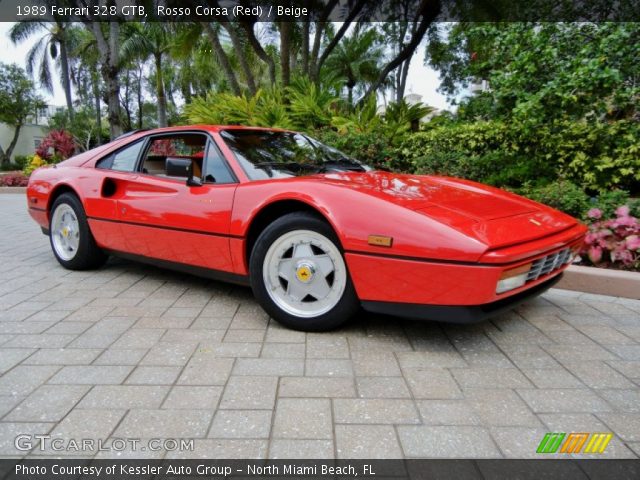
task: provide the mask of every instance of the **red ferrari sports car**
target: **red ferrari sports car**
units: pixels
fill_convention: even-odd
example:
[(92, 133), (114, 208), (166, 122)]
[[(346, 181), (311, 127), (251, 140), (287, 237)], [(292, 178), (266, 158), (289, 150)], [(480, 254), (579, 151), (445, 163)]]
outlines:
[(27, 192), (29, 212), (49, 238), (54, 254), (63, 268), (84, 269), (100, 267), (111, 254), (250, 286), (261, 305), (275, 319), (294, 329), (327, 330), (342, 324), (361, 307), (368, 311), (400, 316), (461, 323), (477, 321), (544, 291), (556, 282), (582, 242), (586, 229), (577, 220), (553, 209), (509, 193), (469, 181), (445, 177), (396, 174), (375, 170), (299, 132), (230, 126), (190, 126), (131, 132), (109, 143), (48, 168), (40, 168), (31, 175)]

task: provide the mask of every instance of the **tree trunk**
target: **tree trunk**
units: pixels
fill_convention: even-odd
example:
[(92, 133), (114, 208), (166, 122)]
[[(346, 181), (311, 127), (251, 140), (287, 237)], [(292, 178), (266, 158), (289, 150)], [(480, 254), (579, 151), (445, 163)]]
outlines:
[(62, 73), (62, 82), (67, 106), (68, 116), (71, 121), (74, 116), (74, 111), (71, 90), (70, 74), (68, 60), (68, 56), (66, 44), (66, 40), (63, 35), (63, 39), (59, 42), (60, 48), (60, 57)]
[(97, 129), (96, 141), (96, 145), (101, 145), (102, 141), (101, 116), (101, 101), (100, 94), (99, 81), (96, 73), (92, 73), (92, 86), (94, 98), (95, 106), (95, 117)]
[(138, 117), (138, 124), (137, 128), (142, 130), (143, 126), (143, 105), (142, 90), (142, 86), (143, 64), (139, 64), (138, 70), (136, 78), (137, 82), (137, 95)]
[(6, 151), (4, 151), (0, 147), (0, 159), (1, 165), (5, 166), (10, 163), (11, 156), (14, 149), (17, 143), (22, 125), (22, 124), (15, 125), (14, 135)]
[(341, 27), (322, 53), (313, 70), (312, 74), (312, 78), (316, 83), (319, 79), (320, 71), (325, 61), (338, 44), (349, 28), (352, 22), (364, 7), (369, 0), (358, 0), (343, 23)]
[(128, 71), (126, 77), (126, 81), (124, 84), (124, 95), (121, 104), (125, 114), (126, 122), (123, 127), (126, 130), (132, 130), (131, 112), (129, 107), (130, 101), (130, 75)]
[(156, 78), (157, 109), (158, 119), (158, 127), (168, 127), (167, 118), (167, 107), (164, 84), (162, 69), (162, 54), (156, 54), (155, 56)]
[(209, 23), (203, 22), (202, 25), (208, 37), (212, 44), (213, 49), (230, 85), (230, 87), (234, 94), (239, 96), (241, 94), (241, 90), (234, 72), (231, 66), (228, 58), (218, 38), (217, 34), (213, 29)]
[[(301, 55), (302, 71), (305, 75), (309, 75), (309, 30), (310, 26), (308, 21), (303, 22), (302, 37), (302, 43), (301, 48), (302, 50)], [(306, 5), (309, 2), (305, 2)]]
[(105, 38), (102, 31), (102, 23), (98, 22), (92, 22), (91, 19), (82, 19), (88, 29), (92, 31), (97, 43), (101, 65), (100, 70), (105, 83), (107, 96), (108, 118), (110, 129), (110, 136), (112, 140), (122, 134), (122, 128), (120, 116), (119, 86), (118, 77), (120, 67), (118, 55), (119, 49), (119, 31), (120, 25), (116, 22), (109, 22), (109, 35), (108, 42)]
[(110, 138), (113, 140), (123, 134), (120, 115), (119, 89), (118, 72), (116, 68), (107, 65), (102, 68), (103, 76), (105, 79), (107, 90), (107, 96), (108, 118), (110, 129)]
[(400, 70), (399, 80), (396, 93), (396, 100), (398, 103), (401, 102), (405, 95), (406, 85), (410, 63), (411, 59), (409, 58), (402, 63)]
[(234, 26), (229, 22), (221, 22), (221, 24), (226, 30), (229, 33), (235, 52), (247, 81), (247, 85), (251, 96), (254, 96), (257, 90), (253, 72), (252, 72), (243, 49), (243, 45)]
[(111, 135), (112, 140), (123, 133), (120, 115), (119, 94), (119, 85), (118, 76), (120, 68), (119, 63), (119, 56), (120, 40), (119, 36), (120, 30), (120, 25), (116, 22), (109, 22), (109, 48), (108, 77), (109, 112), (109, 116)]
[(282, 77), (282, 85), (285, 87), (289, 85), (291, 76), (290, 73), (290, 63), (291, 41), (291, 24), (288, 22), (280, 22), (280, 61)]
[(245, 30), (250, 45), (258, 57), (267, 64), (270, 79), (271, 83), (275, 85), (276, 81), (276, 70), (274, 61), (264, 49), (257, 39), (253, 30), (253, 22), (239, 22)]
[(440, 12), (441, 5), (439, 0), (423, 0), (420, 7), (419, 15), (422, 19), (411, 40), (398, 54), (394, 59), (387, 64), (380, 73), (377, 79), (369, 87), (358, 103), (362, 104), (368, 96), (378, 89), (385, 80), (389, 74), (406, 60), (410, 59), (413, 54), (425, 35), (428, 28), (433, 22)]
[(315, 25), (315, 29), (314, 40), (309, 59), (308, 74), (312, 79), (316, 70), (322, 36), (328, 17), (338, 2), (338, 0), (330, 0), (323, 11)]

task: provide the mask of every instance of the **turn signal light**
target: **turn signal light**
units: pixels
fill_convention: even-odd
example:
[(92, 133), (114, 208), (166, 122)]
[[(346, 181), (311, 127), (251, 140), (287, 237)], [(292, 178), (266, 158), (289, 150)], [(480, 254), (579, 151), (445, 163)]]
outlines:
[(529, 263), (512, 269), (503, 271), (497, 284), (496, 293), (502, 293), (523, 286), (526, 282), (528, 274), (533, 264)]

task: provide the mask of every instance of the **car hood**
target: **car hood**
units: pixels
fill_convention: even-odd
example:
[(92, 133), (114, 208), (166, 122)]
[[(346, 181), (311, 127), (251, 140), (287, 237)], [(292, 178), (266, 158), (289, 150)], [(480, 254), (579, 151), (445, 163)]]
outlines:
[(385, 172), (369, 172), (365, 173), (340, 173), (324, 175), (325, 179), (348, 188), (383, 199), (408, 209), (418, 212), (455, 229), (468, 236), (481, 241), (491, 248), (495, 248), (524, 242), (544, 237), (575, 226), (577, 221), (571, 217), (548, 207), (499, 189), (464, 180), (448, 177), (396, 174)]

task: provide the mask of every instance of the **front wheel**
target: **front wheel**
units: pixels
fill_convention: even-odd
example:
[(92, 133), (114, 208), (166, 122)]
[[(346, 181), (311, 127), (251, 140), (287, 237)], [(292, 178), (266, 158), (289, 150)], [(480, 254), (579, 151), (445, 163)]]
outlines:
[(250, 270), (251, 284), (256, 297), (263, 307), (274, 319), (293, 329), (311, 331), (323, 331), (335, 328), (346, 322), (359, 309), (359, 303), (335, 234), (329, 225), (319, 218), (304, 212), (297, 212), (281, 217), (264, 230), (257, 240), (250, 258)]

